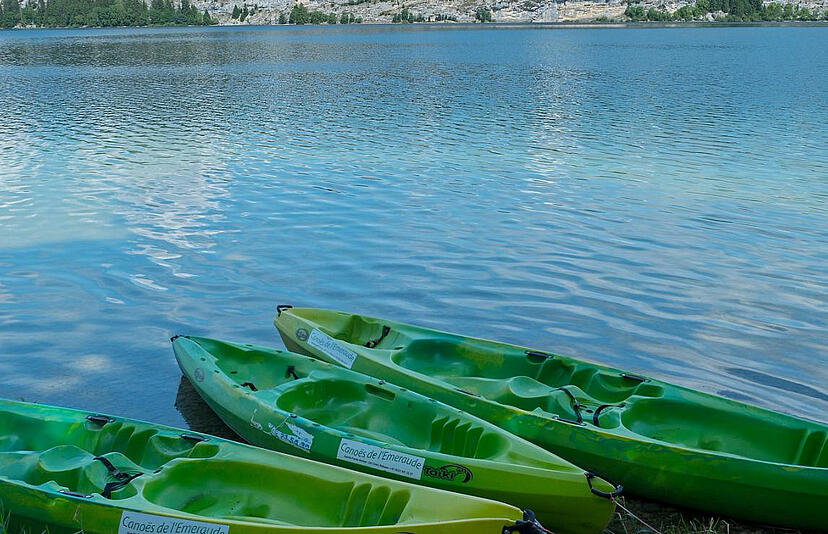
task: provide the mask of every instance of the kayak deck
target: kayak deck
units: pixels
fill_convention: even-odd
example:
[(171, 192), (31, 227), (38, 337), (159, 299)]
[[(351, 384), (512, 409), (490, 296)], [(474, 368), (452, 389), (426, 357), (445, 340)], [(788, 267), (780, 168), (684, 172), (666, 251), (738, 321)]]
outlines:
[[(603, 366), (517, 346), (461, 336), (381, 319), (321, 309), (283, 309), (274, 321), (287, 347), (404, 386), (469, 412), (542, 446), (580, 466), (597, 471), (624, 485), (625, 489), (645, 497), (757, 521), (804, 528), (828, 528), (822, 505), (828, 498), (828, 426)], [(331, 339), (337, 349), (321, 343), (309, 344), (305, 331), (313, 338)]]
[[(559, 532), (599, 532), (609, 522), (614, 506), (608, 499), (596, 496), (590, 489), (585, 471), (543, 449), (471, 415), (395, 385), (325, 363), (310, 357), (264, 347), (189, 336), (177, 336), (172, 342), (178, 364), (205, 401), (234, 430), (253, 444), (383, 476), (502, 501), (533, 511), (543, 523)], [(401, 454), (400, 460), (382, 461), (366, 460), (347, 452), (346, 446), (357, 452), (370, 451), (384, 455)], [(592, 481), (594, 487), (610, 493), (614, 488), (596, 476)]]
[(475, 532), (481, 528), (494, 534), (521, 517), (521, 511), (508, 505), (471, 497), (457, 496), (449, 507), (444, 505), (446, 493), (366, 475), (228, 441), (156, 425), (57, 408), (0, 400), (0, 492), (5, 510), (14, 517), (41, 521), (59, 528), (75, 525), (80, 512), (85, 532), (102, 533), (117, 530), (121, 512), (125, 510), (232, 525), (234, 532), (281, 532), (280, 525), (292, 532), (314, 532), (321, 528), (344, 532), (359, 527), (360, 531), (382, 533), (398, 532), (402, 525), (410, 532), (449, 532), (443, 526), (453, 524), (462, 531)]

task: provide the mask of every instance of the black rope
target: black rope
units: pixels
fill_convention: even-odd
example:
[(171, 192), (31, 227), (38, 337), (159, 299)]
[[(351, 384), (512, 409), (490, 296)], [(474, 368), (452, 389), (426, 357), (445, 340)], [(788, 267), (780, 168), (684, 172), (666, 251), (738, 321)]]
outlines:
[(104, 457), (99, 456), (94, 458), (94, 460), (100, 461), (106, 468), (109, 474), (118, 480), (123, 480), (129, 476), (129, 474), (122, 472), (115, 467), (109, 460)]
[(108, 482), (105, 486), (101, 492), (101, 496), (105, 498), (110, 499), (113, 491), (116, 491), (124, 487), (130, 483), (134, 479), (143, 474), (141, 473), (136, 473), (131, 475), (127, 475), (124, 473), (120, 473), (125, 475), (127, 477), (114, 482)]
[(99, 461), (104, 465), (107, 470), (109, 475), (116, 479), (116, 481), (107, 482), (100, 494), (105, 498), (110, 499), (113, 491), (116, 491), (126, 486), (134, 479), (143, 474), (144, 473), (139, 472), (131, 474), (123, 472), (114, 466), (106, 457), (98, 456), (93, 459)]
[(283, 310), (290, 309), (293, 307), (290, 305), (278, 305), (277, 308), (277, 316), (280, 316)]
[(289, 376), (296, 380), (299, 378), (295, 371), (295, 366), (290, 364), (287, 368), (286, 372), (286, 376)]
[(513, 533), (524, 534), (553, 534), (552, 532), (541, 525), (535, 517), (534, 513), (530, 510), (523, 510), (523, 519), (516, 521), (514, 525), (507, 525), (502, 528), (502, 534), (509, 534)]
[(390, 331), (390, 327), (387, 326), (383, 326), (381, 335), (378, 338), (368, 341), (363, 345), (368, 348), (374, 348), (387, 336)]
[(242, 387), (246, 387), (250, 389), (252, 391), (258, 391), (257, 387), (251, 382), (245, 382), (241, 384)]
[(577, 418), (577, 423), (580, 424), (584, 421), (580, 412), (580, 404), (575, 396), (567, 389), (563, 387), (559, 387), (558, 390), (562, 391), (570, 398), (574, 412)]

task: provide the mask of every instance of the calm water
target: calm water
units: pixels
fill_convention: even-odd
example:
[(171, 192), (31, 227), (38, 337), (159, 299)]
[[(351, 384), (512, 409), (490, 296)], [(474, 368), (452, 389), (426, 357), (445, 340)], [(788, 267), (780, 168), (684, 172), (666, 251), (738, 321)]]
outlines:
[(826, 422), (828, 413), (828, 28), (555, 29), (551, 28), (316, 27), (296, 28), (0, 31), (0, 395), (181, 424), (185, 420), (174, 405), (181, 378), (167, 339), (176, 332), (281, 346), (271, 322), (277, 303), (340, 308), (566, 353)]

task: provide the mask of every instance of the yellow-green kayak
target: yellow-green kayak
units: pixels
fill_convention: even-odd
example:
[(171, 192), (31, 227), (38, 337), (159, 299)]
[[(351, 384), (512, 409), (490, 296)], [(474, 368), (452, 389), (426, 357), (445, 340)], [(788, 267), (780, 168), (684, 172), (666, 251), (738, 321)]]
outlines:
[(502, 503), (399, 482), (196, 433), (116, 417), (42, 405), (0, 400), (0, 505), (11, 521), (9, 532), (39, 531), (94, 534), (315, 534), (450, 534), (461, 533), (542, 532), (536, 524), (523, 521), (521, 510)]
[(608, 524), (615, 506), (610, 500), (590, 492), (590, 481), (598, 491), (613, 492), (616, 488), (566, 461), (481, 419), (403, 388), (305, 356), (264, 347), (189, 336), (177, 336), (172, 339), (175, 356), (185, 376), (221, 419), (249, 443), (391, 478), (502, 501), (533, 512), (542, 524), (560, 534), (584, 534), (600, 532)]
[(828, 426), (681, 387), (658, 380), (546, 352), (431, 330), (377, 318), (321, 309), (280, 307), (275, 323), (288, 349), (317, 357), (418, 392), (475, 415), (535, 443), (584, 468), (597, 472), (623, 485), (625, 490), (648, 498), (763, 523), (807, 529), (828, 530)]

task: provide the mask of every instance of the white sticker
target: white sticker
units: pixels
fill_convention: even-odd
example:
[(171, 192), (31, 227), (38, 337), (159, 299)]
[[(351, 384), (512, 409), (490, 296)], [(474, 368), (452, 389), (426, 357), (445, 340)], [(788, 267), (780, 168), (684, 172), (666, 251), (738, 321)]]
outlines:
[(118, 534), (228, 534), (229, 526), (225, 525), (192, 520), (154, 515), (130, 511), (123, 511), (119, 525)]
[(294, 435), (300, 439), (305, 440), (312, 443), (313, 438), (312, 434), (311, 434), (300, 427), (293, 424), (288, 421), (286, 424)]
[(293, 425), (288, 424), (292, 431), (295, 429), (300, 431), (302, 435), (287, 434), (281, 431), (271, 423), (268, 422), (268, 426), (270, 430), (270, 434), (284, 442), (309, 452), (312, 446), (313, 436), (301, 429)]
[(383, 471), (420, 480), (425, 459), (423, 458), (347, 439), (341, 439), (336, 458), (375, 468)]
[(318, 349), (338, 363), (349, 369), (351, 368), (357, 356), (355, 352), (341, 345), (333, 338), (315, 328), (311, 333), (307, 340), (307, 344), (314, 348)]

